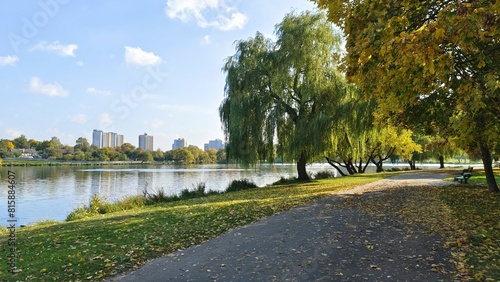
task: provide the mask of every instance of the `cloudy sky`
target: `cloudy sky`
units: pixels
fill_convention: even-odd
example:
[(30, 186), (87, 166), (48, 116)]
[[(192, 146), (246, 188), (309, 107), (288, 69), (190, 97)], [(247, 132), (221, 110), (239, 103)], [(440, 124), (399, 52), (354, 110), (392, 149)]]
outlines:
[(137, 146), (139, 134), (146, 133), (154, 136), (154, 147), (169, 151), (174, 138), (186, 138), (189, 143), (201, 147), (212, 138), (224, 139), (217, 110), (222, 100), (225, 76), (221, 71), (225, 58), (234, 54), (234, 41), (254, 36), (257, 30), (271, 37), (276, 26), (287, 12), (314, 9), (314, 5), (306, 0), (187, 0), (109, 1), (41, 0), (37, 1), (4, 1), (0, 6), (0, 37), (0, 90), (2, 109), (0, 113), (0, 138), (14, 139), (24, 133), (28, 139), (48, 140), (53, 136), (59, 137), (63, 143), (73, 146), (77, 138), (82, 136), (90, 141), (93, 128), (125, 134), (125, 141)]

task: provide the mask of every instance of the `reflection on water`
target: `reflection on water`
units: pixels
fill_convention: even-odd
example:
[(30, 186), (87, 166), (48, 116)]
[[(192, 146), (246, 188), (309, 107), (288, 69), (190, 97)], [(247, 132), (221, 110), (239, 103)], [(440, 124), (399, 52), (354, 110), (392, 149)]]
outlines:
[[(70, 212), (79, 206), (88, 204), (92, 195), (96, 194), (111, 201), (117, 200), (129, 195), (141, 195), (146, 186), (149, 192), (163, 189), (168, 194), (176, 194), (185, 188), (192, 189), (200, 182), (205, 182), (207, 190), (223, 191), (232, 180), (245, 178), (254, 182), (259, 186), (264, 186), (276, 181), (281, 177), (292, 177), (296, 175), (295, 165), (283, 165), (260, 165), (251, 169), (244, 169), (237, 166), (219, 165), (173, 166), (143, 166), (75, 167), (58, 166), (30, 167), (15, 167), (11, 168), (16, 174), (16, 215), (18, 219), (18, 224), (30, 224), (37, 221), (49, 219), (63, 221)], [(7, 172), (10, 168), (0, 167), (0, 183), (4, 183), (4, 187), (0, 187), (0, 225), (7, 225)], [(316, 164), (308, 167), (308, 171), (312, 173), (322, 170), (328, 169), (333, 171), (329, 165)]]

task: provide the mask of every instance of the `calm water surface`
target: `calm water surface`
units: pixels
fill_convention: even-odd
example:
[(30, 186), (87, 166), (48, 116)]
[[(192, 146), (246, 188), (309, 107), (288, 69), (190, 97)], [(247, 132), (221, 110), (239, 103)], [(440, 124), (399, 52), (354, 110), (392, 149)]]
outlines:
[[(165, 165), (159, 166), (123, 166), (75, 167), (57, 166), (0, 168), (0, 225), (6, 226), (8, 217), (7, 208), (8, 189), (7, 184), (7, 171), (12, 169), (16, 174), (16, 208), (17, 224), (29, 224), (46, 219), (64, 221), (67, 215), (77, 207), (88, 204), (91, 197), (96, 194), (110, 201), (114, 201), (129, 195), (141, 195), (146, 186), (148, 191), (162, 189), (168, 194), (176, 194), (185, 188), (192, 189), (200, 182), (205, 182), (207, 190), (223, 191), (232, 180), (247, 178), (261, 187), (276, 181), (283, 177), (292, 177), (297, 175), (295, 165), (287, 164), (281, 165), (261, 165), (251, 169), (244, 169), (238, 166), (220, 165), (172, 166)], [(308, 166), (308, 171), (312, 173), (327, 169), (334, 171), (328, 164), (316, 164)]]

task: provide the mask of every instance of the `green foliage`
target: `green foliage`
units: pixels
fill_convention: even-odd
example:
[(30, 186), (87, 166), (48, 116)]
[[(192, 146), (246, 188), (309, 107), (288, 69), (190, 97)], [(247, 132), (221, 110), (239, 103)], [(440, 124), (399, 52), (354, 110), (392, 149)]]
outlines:
[(293, 177), (289, 178), (282, 177), (277, 181), (273, 182), (272, 185), (288, 185), (295, 184), (300, 182), (297, 178)]
[(115, 212), (134, 209), (141, 208), (145, 206), (146, 202), (144, 198), (140, 196), (129, 196), (122, 199), (116, 202), (111, 203), (100, 197), (95, 193), (91, 198), (88, 206), (79, 207), (74, 210), (67, 216), (66, 221), (73, 221), (90, 217), (95, 216), (101, 214), (107, 214)]
[(315, 0), (319, 7), (328, 10), (329, 19), (344, 30), (347, 54), (344, 60), (345, 71), (349, 81), (355, 83), (365, 95), (376, 100), (379, 105), (379, 112), (387, 119), (410, 128), (418, 128), (439, 133), (443, 136), (456, 137), (455, 142), (459, 147), (471, 155), (481, 156), (488, 175), (488, 188), (495, 193), (499, 191), (490, 166), (491, 152), (500, 139), (500, 75), (500, 63), (496, 58), (500, 57), (499, 1), (399, 1), (385, 0), (379, 1)]
[(233, 180), (226, 189), (225, 191), (228, 192), (233, 192), (250, 189), (257, 188), (259, 187), (254, 183), (251, 181), (247, 179), (242, 179), (240, 180)]
[(170, 196), (166, 194), (163, 188), (162, 188), (157, 191), (149, 194), (149, 192), (144, 198), (144, 200), (147, 205), (151, 205), (154, 204), (171, 202), (180, 200), (179, 196), (175, 195)]
[[(307, 161), (322, 155), (335, 144), (334, 128), (337, 122), (332, 115), (337, 112), (337, 101), (347, 94), (347, 85), (342, 75), (336, 68), (339, 60), (341, 38), (327, 21), (324, 14), (307, 12), (299, 15), (289, 14), (276, 27), (277, 42), (273, 42), (259, 33), (253, 38), (236, 42), (236, 54), (228, 58), (223, 68), (226, 75), (225, 97), (219, 109), (221, 119), (228, 143), (226, 148), (228, 157), (245, 164), (252, 164), (261, 161), (273, 162), (277, 155), (284, 159), (294, 160), (298, 162), (298, 178), (304, 180), (308, 178), (305, 167)], [(275, 139), (278, 143), (276, 151), (274, 145)]]
[(335, 175), (332, 171), (328, 170), (322, 170), (324, 171), (320, 171), (315, 174), (314, 177), (316, 180), (323, 179), (334, 178), (335, 176)]
[(129, 143), (126, 143), (121, 146), (114, 148), (99, 148), (90, 144), (86, 138), (81, 137), (76, 140), (75, 146), (62, 145), (58, 138), (53, 136), (51, 140), (46, 140), (41, 142), (31, 139), (27, 141), (26, 137), (23, 135), (12, 141), (5, 139), (0, 139), (0, 158), (13, 157), (19, 157), (22, 153), (10, 153), (9, 150), (15, 148), (13, 141), (15, 140), (18, 146), (35, 149), (43, 159), (70, 161), (94, 161), (98, 162), (119, 161), (135, 161), (150, 162), (154, 161), (161, 162), (167, 161), (182, 164), (192, 164), (221, 163), (225, 162), (225, 149), (217, 150), (211, 149), (205, 152), (197, 147), (192, 145), (187, 148), (179, 149), (163, 152), (159, 149), (153, 152), (145, 151), (135, 147)]
[(151, 152), (146, 150), (142, 151), (140, 151), (138, 155), (138, 160), (144, 162), (152, 162), (153, 160), (153, 156)]
[(79, 137), (75, 142), (74, 150), (77, 151), (81, 151), (85, 152), (89, 150), (90, 149), (90, 145), (87, 139), (83, 137)]
[(22, 135), (12, 140), (12, 142), (14, 145), (16, 149), (28, 149), (29, 147), (29, 143), (25, 135), (23, 133)]
[(79, 207), (70, 212), (66, 218), (66, 221), (72, 221), (82, 219), (95, 215), (95, 214), (91, 212), (91, 210), (87, 207)]

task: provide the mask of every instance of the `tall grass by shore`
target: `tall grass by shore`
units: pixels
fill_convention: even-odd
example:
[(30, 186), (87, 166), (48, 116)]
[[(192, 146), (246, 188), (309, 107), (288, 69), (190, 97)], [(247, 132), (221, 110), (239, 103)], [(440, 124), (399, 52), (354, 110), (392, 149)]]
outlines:
[(185, 188), (178, 194), (167, 195), (162, 187), (156, 191), (153, 190), (149, 192), (146, 186), (143, 191), (143, 195), (128, 196), (115, 202), (110, 202), (96, 194), (93, 195), (88, 205), (77, 208), (68, 214), (66, 221), (72, 221), (82, 219), (99, 215), (140, 208), (145, 206), (197, 198), (226, 193), (234, 192), (248, 189), (259, 188), (256, 184), (246, 179), (235, 180), (230, 183), (226, 190), (219, 192), (218, 191), (206, 190), (206, 185), (203, 181), (193, 185), (191, 189)]

